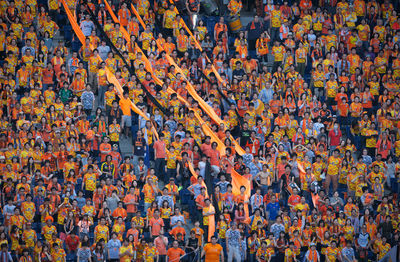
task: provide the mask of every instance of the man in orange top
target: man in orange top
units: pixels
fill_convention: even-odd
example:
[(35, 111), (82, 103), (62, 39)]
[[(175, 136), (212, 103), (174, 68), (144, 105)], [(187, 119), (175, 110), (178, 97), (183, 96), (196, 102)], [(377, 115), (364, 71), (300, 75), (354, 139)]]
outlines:
[(182, 258), (184, 254), (185, 256), (185, 252), (180, 248), (179, 249), (179, 244), (177, 240), (173, 241), (173, 246), (170, 248), (169, 248), (167, 252), (168, 260), (169, 261), (179, 262), (181, 258)]
[(129, 194), (126, 195), (124, 199), (124, 202), (126, 206), (128, 219), (127, 221), (130, 221), (134, 215), (135, 211), (136, 213), (138, 202), (138, 197), (135, 193), (135, 187), (131, 186), (129, 190)]
[(207, 243), (204, 247), (201, 254), (201, 257), (205, 256), (205, 262), (211, 262), (220, 261), (224, 261), (224, 254), (223, 249), (221, 245), (217, 243), (217, 238), (214, 236), (212, 236), (211, 239), (211, 243)]
[(354, 46), (351, 50), (351, 53), (347, 58), (350, 63), (350, 74), (354, 74), (356, 68), (361, 66), (361, 59), (357, 53), (355, 48)]
[(120, 22), (121, 26), (125, 27), (127, 26), (131, 16), (131, 14), (128, 8), (127, 9), (127, 5), (124, 1), (122, 4), (122, 8), (118, 11), (118, 18)]
[(121, 125), (121, 129), (126, 136), (130, 136), (130, 127), (132, 126), (131, 111), (131, 104), (132, 102), (129, 97), (129, 92), (124, 92), (123, 94), (123, 98), (121, 98), (119, 102), (119, 106), (121, 107), (122, 113)]
[(125, 204), (121, 201), (118, 202), (118, 207), (113, 211), (112, 215), (114, 219), (121, 217), (124, 221), (126, 219), (127, 215), (127, 211), (123, 208), (123, 204)]
[(157, 208), (154, 212), (153, 218), (151, 218), (149, 222), (149, 226), (150, 236), (152, 237), (156, 237), (160, 235), (160, 232), (164, 225), (163, 219), (160, 218), (160, 212)]

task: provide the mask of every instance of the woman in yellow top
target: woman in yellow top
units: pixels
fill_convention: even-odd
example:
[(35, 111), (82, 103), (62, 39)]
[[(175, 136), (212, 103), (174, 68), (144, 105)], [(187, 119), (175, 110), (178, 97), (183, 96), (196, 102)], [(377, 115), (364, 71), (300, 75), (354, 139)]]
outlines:
[(129, 245), (129, 242), (127, 238), (125, 238), (123, 242), (123, 244), (120, 248), (119, 252), (120, 258), (120, 262), (129, 262), (133, 259), (134, 255), (134, 253), (131, 245)]
[(119, 141), (119, 137), (121, 130), (120, 126), (117, 122), (117, 120), (118, 119), (114, 118), (112, 123), (109, 127), (109, 133), (110, 139), (112, 143), (118, 143)]

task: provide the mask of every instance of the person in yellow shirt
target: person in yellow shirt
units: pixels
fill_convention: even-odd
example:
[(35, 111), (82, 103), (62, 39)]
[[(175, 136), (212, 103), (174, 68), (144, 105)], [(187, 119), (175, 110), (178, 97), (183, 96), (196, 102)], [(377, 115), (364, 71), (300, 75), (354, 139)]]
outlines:
[(101, 61), (102, 61), (98, 53), (98, 50), (96, 49), (93, 50), (93, 54), (89, 59), (88, 66), (89, 70), (88, 75), (88, 83), (92, 85), (91, 86), (95, 87), (98, 83), (98, 79), (97, 75)]
[(272, 48), (272, 54), (274, 57), (274, 62), (272, 72), (276, 72), (279, 66), (283, 65), (282, 64), (283, 59), (286, 52), (285, 48), (279, 41), (275, 41), (275, 43), (273, 47)]
[(97, 173), (93, 171), (93, 166), (89, 164), (87, 173), (84, 176), (82, 185), (82, 189), (85, 188), (85, 196), (88, 197), (92, 197), (94, 192), (96, 188), (97, 179), (98, 175)]
[(326, 83), (326, 87), (327, 104), (332, 106), (336, 104), (335, 98), (339, 87), (337, 81), (335, 80), (335, 76), (332, 72), (332, 75), (331, 73), (329, 79)]
[(337, 259), (340, 255), (340, 251), (337, 247), (336, 241), (333, 240), (330, 244), (325, 250), (324, 254), (326, 259), (325, 261), (334, 262), (332, 261), (337, 261)]
[(29, 222), (33, 222), (34, 217), (36, 210), (35, 205), (32, 201), (32, 195), (28, 194), (26, 196), (26, 201), (22, 202), (21, 206), (21, 210), (22, 214), (28, 223)]
[(337, 50), (338, 44), (338, 39), (336, 35), (337, 34), (334, 34), (332, 29), (330, 29), (328, 30), (328, 34), (325, 38), (326, 46), (326, 50), (331, 50), (331, 47), (335, 47)]
[[(366, 23), (366, 19), (362, 19), (361, 22), (356, 28), (357, 29), (359, 38), (362, 42), (362, 46), (366, 49), (367, 49), (369, 45), (370, 35), (370, 28), (368, 24)], [(356, 0), (357, 1), (361, 2), (362, 1)], [(364, 4), (365, 6), (365, 3)]]
[(380, 74), (381, 76), (386, 73), (386, 68), (388, 64), (388, 60), (387, 59), (384, 55), (384, 51), (382, 50), (380, 50), (378, 56), (375, 58), (374, 63), (374, 64), (376, 68), (376, 72)]
[(139, 39), (142, 43), (142, 48), (145, 52), (146, 51), (148, 50), (150, 46), (150, 41), (155, 38), (154, 37), (152, 33), (150, 25), (146, 25), (146, 29), (140, 34)]
[(22, 234), (22, 240), (24, 241), (27, 248), (33, 249), (37, 240), (37, 235), (35, 231), (36, 230), (33, 230), (31, 226), (32, 225), (29, 221), (27, 224), (26, 222), (26, 227)]
[(119, 253), (120, 258), (120, 262), (129, 262), (133, 259), (134, 255), (133, 248), (132, 250), (132, 245), (130, 245), (128, 238), (125, 238), (123, 242), (123, 244), (120, 248)]
[(60, 247), (58, 243), (53, 243), (52, 247), (53, 247), (51, 252), (52, 260), (54, 262), (65, 262), (66, 254), (64, 249)]
[(300, 42), (298, 48), (295, 53), (296, 63), (296, 70), (300, 75), (304, 75), (306, 67), (307, 61), (307, 51), (304, 47), (303, 43)]
[(295, 247), (294, 242), (290, 242), (289, 245), (289, 247), (285, 249), (285, 255), (284, 262), (293, 262), (297, 261), (296, 256)]
[(100, 241), (102, 238), (107, 244), (107, 242), (109, 238), (109, 229), (107, 225), (106, 224), (106, 219), (103, 217), (100, 218), (100, 223), (95, 227), (94, 234), (94, 238), (96, 243)]
[(274, 41), (278, 39), (279, 37), (279, 31), (283, 21), (283, 16), (281, 11), (277, 5), (276, 5), (274, 9), (272, 11), (271, 9), (270, 15), (271, 33), (271, 40)]
[(383, 24), (383, 20), (381, 19), (377, 19), (377, 25), (374, 27), (373, 32), (374, 33), (378, 33), (380, 42), (383, 43), (385, 41), (386, 35), (387, 34), (385, 26)]
[(333, 191), (334, 193), (337, 189), (338, 185), (338, 174), (340, 173), (341, 165), (342, 160), (339, 155), (340, 151), (337, 149), (335, 149), (332, 156), (329, 157), (328, 162), (326, 178), (326, 183), (325, 185), (327, 194), (329, 194), (330, 189), (330, 185), (332, 182), (333, 187)]
[(174, 9), (174, 5), (170, 4), (168, 10), (165, 11), (163, 18), (163, 24), (162, 22), (165, 31), (165, 35), (168, 36), (173, 36), (173, 24), (175, 19), (177, 15)]
[(53, 233), (57, 233), (57, 230), (55, 226), (53, 225), (52, 224), (54, 220), (53, 219), (51, 216), (47, 216), (45, 219), (46, 224), (42, 228), (42, 234), (47, 242), (49, 243), (51, 241)]

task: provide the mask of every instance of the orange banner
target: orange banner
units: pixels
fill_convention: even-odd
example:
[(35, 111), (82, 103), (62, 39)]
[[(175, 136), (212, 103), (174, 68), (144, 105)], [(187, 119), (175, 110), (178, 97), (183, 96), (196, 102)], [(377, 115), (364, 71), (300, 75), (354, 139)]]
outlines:
[(86, 37), (84, 35), (76, 21), (73, 14), (71, 12), (68, 6), (65, 1), (66, 0), (61, 0), (62, 5), (63, 5), (66, 12), (68, 18), (73, 29), (81, 43), (84, 45)]

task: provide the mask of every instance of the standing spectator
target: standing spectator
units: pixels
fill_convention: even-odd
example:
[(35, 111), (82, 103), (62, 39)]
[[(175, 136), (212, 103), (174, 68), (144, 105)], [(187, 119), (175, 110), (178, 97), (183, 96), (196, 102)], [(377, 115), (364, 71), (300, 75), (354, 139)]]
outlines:
[(81, 98), (83, 108), (87, 116), (91, 116), (91, 113), (94, 107), (95, 98), (94, 94), (91, 90), (91, 87), (88, 83), (86, 86), (86, 90), (82, 93)]
[(166, 144), (164, 140), (165, 136), (162, 132), (159, 136), (160, 139), (156, 140), (153, 145), (154, 149), (155, 161), (155, 172), (157, 176), (159, 179), (163, 179), (165, 175), (164, 174), (165, 170), (166, 158)]
[(241, 237), (240, 232), (237, 228), (236, 222), (231, 222), (231, 228), (227, 230), (226, 235), (225, 233), (226, 240), (226, 244), (228, 256), (228, 262), (232, 262), (234, 258), (237, 261), (241, 261), (241, 254), (240, 250), (241, 242)]
[(111, 234), (111, 238), (109, 242), (108, 240), (107, 247), (107, 256), (108, 258), (111, 262), (115, 262), (119, 261), (119, 250), (121, 247), (121, 243), (119, 239), (117, 238), (118, 234), (114, 232)]

